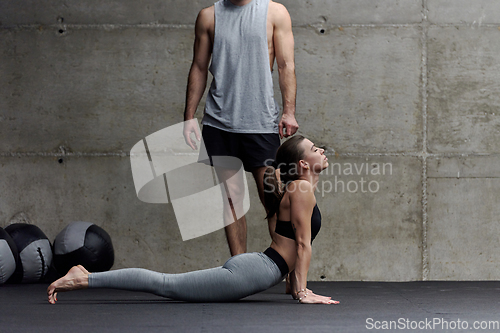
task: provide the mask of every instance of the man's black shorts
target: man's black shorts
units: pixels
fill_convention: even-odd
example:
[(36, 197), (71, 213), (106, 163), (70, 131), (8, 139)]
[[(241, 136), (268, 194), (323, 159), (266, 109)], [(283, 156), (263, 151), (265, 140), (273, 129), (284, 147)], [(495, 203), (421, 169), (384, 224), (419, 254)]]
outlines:
[(245, 171), (251, 172), (253, 169), (271, 164), (275, 158), (276, 152), (280, 145), (280, 141), (279, 134), (275, 133), (265, 133), (261, 134), (251, 133), (235, 133), (222, 130), (208, 125), (204, 125), (202, 131), (203, 144), (204, 144), (209, 157), (214, 156), (231, 156), (239, 158), (243, 163)]

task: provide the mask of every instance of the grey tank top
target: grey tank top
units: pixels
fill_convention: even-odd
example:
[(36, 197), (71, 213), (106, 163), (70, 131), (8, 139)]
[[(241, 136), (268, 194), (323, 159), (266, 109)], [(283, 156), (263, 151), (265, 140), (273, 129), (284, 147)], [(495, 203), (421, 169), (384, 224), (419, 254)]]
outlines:
[(278, 133), (278, 126), (279, 108), (273, 96), (273, 82), (270, 68), (267, 38), (267, 16), (269, 0), (253, 0), (245, 6), (236, 6), (228, 0), (221, 0), (215, 3), (215, 33), (211, 65), (209, 69), (213, 76), (212, 82), (207, 97), (202, 124), (212, 126), (226, 131), (240, 133)]

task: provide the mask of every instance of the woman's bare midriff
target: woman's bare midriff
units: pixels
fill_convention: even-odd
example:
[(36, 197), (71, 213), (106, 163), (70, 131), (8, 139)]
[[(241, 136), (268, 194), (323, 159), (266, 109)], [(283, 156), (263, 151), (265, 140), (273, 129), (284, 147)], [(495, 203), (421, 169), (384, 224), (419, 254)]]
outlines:
[(283, 258), (286, 262), (290, 271), (294, 270), (297, 255), (296, 244), (295, 240), (290, 239), (280, 235), (276, 235), (276, 243), (274, 240), (271, 244), (270, 247), (277, 251)]

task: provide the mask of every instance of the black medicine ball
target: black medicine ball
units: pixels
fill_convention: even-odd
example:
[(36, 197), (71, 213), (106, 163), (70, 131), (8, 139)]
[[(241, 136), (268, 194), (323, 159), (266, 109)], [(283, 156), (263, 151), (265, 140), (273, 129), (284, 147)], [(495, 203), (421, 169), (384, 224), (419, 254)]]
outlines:
[(16, 245), (13, 240), (10, 236), (4, 229), (0, 228), (0, 284), (4, 283), (12, 276), (16, 269), (16, 267), (19, 263), (19, 256)]
[(52, 250), (50, 242), (45, 234), (37, 226), (23, 223), (17, 223), (6, 226), (5, 230), (12, 238), (19, 252), (20, 264), (16, 266), (16, 270), (12, 277), (12, 282), (32, 283), (41, 281), (48, 271), (52, 261)]
[(71, 223), (57, 235), (54, 241), (54, 266), (60, 274), (66, 274), (70, 268), (77, 265), (81, 265), (91, 272), (96, 272), (107, 271), (113, 266), (114, 260), (114, 252), (111, 240), (109, 234), (100, 227), (92, 223), (79, 221)]

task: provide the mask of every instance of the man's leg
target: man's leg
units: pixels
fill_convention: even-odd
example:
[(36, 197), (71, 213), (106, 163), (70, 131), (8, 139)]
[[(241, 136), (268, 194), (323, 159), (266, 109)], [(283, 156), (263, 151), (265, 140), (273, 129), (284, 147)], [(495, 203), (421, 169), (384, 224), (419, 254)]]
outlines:
[(209, 157), (217, 156), (218, 162), (213, 164), (219, 182), (224, 184), (226, 192), (231, 201), (230, 204), (224, 199), (223, 216), (225, 230), (231, 256), (246, 252), (246, 221), (244, 215), (237, 219), (236, 212), (240, 211), (244, 193), (244, 188), (242, 188), (241, 180), (231, 181), (232, 177), (238, 172), (239, 168), (231, 167), (232, 162), (223, 160), (225, 156), (231, 156), (236, 157), (239, 149), (237, 134), (224, 131), (208, 125), (204, 125), (202, 130), (203, 144)]
[[(252, 170), (252, 173), (258, 189), (259, 197), (267, 213), (268, 211), (265, 206), (264, 201), (264, 183), (263, 185), (264, 176), (266, 168), (264, 165), (263, 167), (259, 167)], [(274, 216), (268, 219), (268, 226), (270, 235), (273, 241), (274, 239), (275, 241), (275, 235), (276, 235), (275, 231), (277, 218), (275, 214)]]
[(236, 212), (243, 210), (243, 202), (245, 191), (243, 180), (232, 178), (238, 170), (226, 169), (215, 167), (215, 168), (219, 182), (224, 183), (225, 189), (228, 196), (229, 202), (224, 201), (223, 216), (225, 226), (225, 231), (231, 255), (232, 256), (247, 252), (246, 236), (247, 232), (246, 219), (243, 214), (238, 220)]
[(245, 215), (241, 217), (241, 218), (231, 224), (230, 224), (225, 227), (226, 236), (230, 250), (232, 256), (243, 253), (246, 253), (247, 249), (246, 242), (246, 235), (247, 231)]

